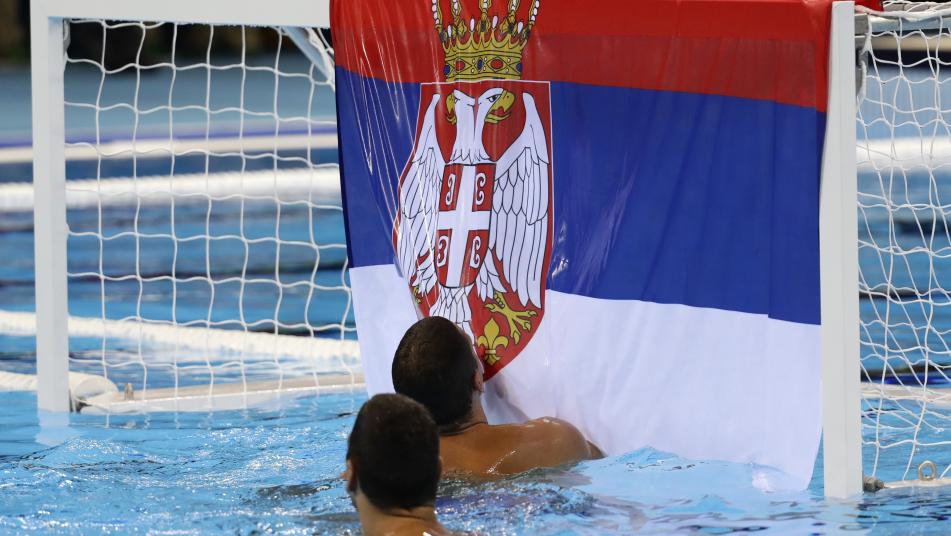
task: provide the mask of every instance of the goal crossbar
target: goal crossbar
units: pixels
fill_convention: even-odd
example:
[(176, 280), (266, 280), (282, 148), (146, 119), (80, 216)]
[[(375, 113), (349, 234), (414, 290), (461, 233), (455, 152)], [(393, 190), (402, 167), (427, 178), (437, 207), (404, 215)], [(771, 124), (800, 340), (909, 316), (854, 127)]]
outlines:
[(302, 1), (298, 0), (269, 0), (266, 5), (230, 0), (124, 0), (118, 2), (114, 0), (31, 0), (31, 11), (36, 15), (48, 18), (73, 18), (134, 21), (181, 22), (204, 24), (220, 24), (250, 26), (330, 27), (329, 0)]

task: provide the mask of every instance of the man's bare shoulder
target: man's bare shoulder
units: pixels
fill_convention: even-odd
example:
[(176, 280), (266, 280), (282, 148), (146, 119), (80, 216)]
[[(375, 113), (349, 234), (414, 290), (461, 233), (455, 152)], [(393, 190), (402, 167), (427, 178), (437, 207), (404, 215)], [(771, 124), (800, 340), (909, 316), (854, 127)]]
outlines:
[(565, 443), (576, 452), (586, 452), (586, 459), (597, 459), (605, 457), (603, 451), (596, 445), (587, 440), (585, 436), (573, 425), (570, 422), (555, 418), (549, 417), (545, 417), (529, 421), (529, 423), (536, 423), (542, 431), (542, 436), (547, 435), (548, 438), (555, 441), (561, 441)]
[(460, 533), (451, 531), (435, 521), (430, 521), (408, 520), (395, 523), (388, 527), (383, 527), (379, 534), (386, 536), (452, 536)]
[(441, 443), (444, 473), (467, 479), (496, 478), (500, 476), (517, 473), (536, 468), (554, 466), (599, 457), (601, 452), (588, 442), (576, 427), (564, 420), (547, 417), (525, 422), (481, 427), (462, 435), (444, 438)]
[(559, 442), (569, 447), (573, 447), (579, 451), (587, 451), (587, 441), (578, 429), (570, 423), (564, 420), (551, 417), (544, 417), (529, 421), (525, 424), (528, 429), (532, 431), (532, 435), (543, 441)]
[(592, 458), (592, 451), (583, 435), (572, 424), (560, 419), (547, 417), (533, 420), (520, 424), (508, 425), (517, 445), (499, 466), (499, 472), (508, 474), (515, 473), (538, 467), (550, 467)]
[(567, 421), (552, 417), (542, 417), (536, 419), (528, 420), (525, 424), (561, 430), (568, 430), (580, 434), (575, 426)]

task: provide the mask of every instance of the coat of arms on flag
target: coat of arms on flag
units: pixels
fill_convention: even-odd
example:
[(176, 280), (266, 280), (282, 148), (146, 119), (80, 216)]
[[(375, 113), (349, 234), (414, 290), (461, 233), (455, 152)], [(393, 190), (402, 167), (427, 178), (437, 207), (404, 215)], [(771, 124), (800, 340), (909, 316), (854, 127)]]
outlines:
[(401, 271), (410, 286), (421, 314), (447, 317), (471, 334), (485, 365), (487, 379), (513, 360), (532, 338), (543, 318), (545, 289), (552, 245), (552, 184), (550, 91), (548, 82), (521, 81), (523, 51), (538, 15), (538, 0), (531, 1), (525, 21), (518, 20), (519, 0), (511, 0), (506, 14), (490, 16), (491, 0), (479, 0), (480, 17), (465, 21), (459, 0), (451, 1), (452, 22), (444, 26), (439, 1), (432, 0), (435, 29), (445, 55), (443, 74), (447, 81), (422, 84), (415, 143), (399, 182), (399, 208), (394, 225), (393, 238)]

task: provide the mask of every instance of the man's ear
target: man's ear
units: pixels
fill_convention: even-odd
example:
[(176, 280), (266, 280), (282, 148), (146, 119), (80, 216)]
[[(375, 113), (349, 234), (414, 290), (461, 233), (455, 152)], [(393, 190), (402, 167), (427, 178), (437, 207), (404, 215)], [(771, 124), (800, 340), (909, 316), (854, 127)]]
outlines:
[(351, 460), (349, 458), (346, 463), (346, 469), (343, 476), (347, 481), (347, 490), (352, 493), (355, 493), (357, 489), (357, 476), (356, 471)]
[(484, 367), (482, 361), (478, 356), (478, 352), (474, 349), (472, 355), (477, 364), (473, 379), (473, 389), (481, 394), (485, 393), (484, 380)]
[(443, 460), (441, 454), (438, 459), (438, 472), (440, 476), (440, 479), (442, 479), (443, 471)]
[(352, 462), (347, 458), (344, 471), (341, 473), (340, 478), (349, 482), (351, 478), (352, 472)]
[(485, 393), (484, 378), (484, 373), (482, 367), (478, 367), (474, 374), (473, 379), (473, 389), (481, 394)]

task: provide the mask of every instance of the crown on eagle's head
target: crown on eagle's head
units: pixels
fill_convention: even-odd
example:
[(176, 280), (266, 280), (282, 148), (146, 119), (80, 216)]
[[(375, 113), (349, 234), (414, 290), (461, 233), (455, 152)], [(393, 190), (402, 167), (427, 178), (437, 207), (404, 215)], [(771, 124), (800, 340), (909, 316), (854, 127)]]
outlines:
[(472, 18), (467, 21), (461, 17), (460, 0), (451, 0), (452, 22), (444, 27), (439, 0), (432, 0), (432, 8), (435, 26), (445, 54), (443, 73), (447, 81), (493, 79), (520, 79), (522, 72), (521, 56), (537, 17), (540, 0), (531, 0), (527, 21), (516, 20), (516, 14), (521, 0), (510, 0), (507, 15), (500, 19), (497, 14), (490, 18), (488, 12), (493, 0), (479, 0), (481, 13), (479, 19)]

